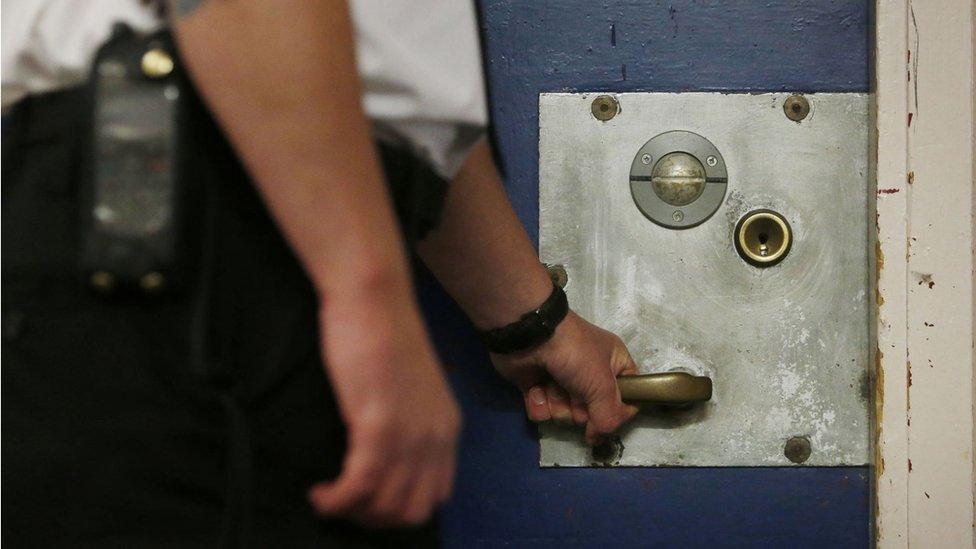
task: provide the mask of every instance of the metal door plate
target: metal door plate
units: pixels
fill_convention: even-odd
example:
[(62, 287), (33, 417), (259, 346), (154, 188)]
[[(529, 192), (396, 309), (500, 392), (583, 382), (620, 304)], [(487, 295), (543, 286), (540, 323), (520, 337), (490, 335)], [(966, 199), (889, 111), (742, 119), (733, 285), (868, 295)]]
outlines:
[[(789, 94), (629, 93), (615, 95), (620, 113), (604, 122), (591, 115), (591, 103), (598, 93), (549, 93), (540, 95), (540, 252), (543, 262), (565, 266), (570, 303), (582, 316), (621, 335), (644, 373), (681, 370), (713, 378), (714, 399), (697, 409), (643, 413), (620, 434), (622, 450), (610, 465), (635, 466), (792, 466), (786, 447), (808, 440), (810, 451), (802, 465), (826, 466), (867, 464), (869, 460), (869, 407), (868, 98), (865, 94), (809, 94), (810, 114), (798, 123), (784, 116), (783, 105)], [(703, 135), (720, 150), (728, 171), (728, 190), (719, 211), (697, 227), (677, 230), (659, 226), (640, 213), (630, 193), (630, 170), (635, 154), (650, 138), (673, 129)], [(732, 233), (741, 216), (758, 208), (780, 212), (792, 227), (794, 239), (789, 255), (778, 265), (762, 269), (746, 263), (735, 250)], [(545, 424), (542, 429), (541, 466), (589, 466), (597, 463), (576, 429)]]

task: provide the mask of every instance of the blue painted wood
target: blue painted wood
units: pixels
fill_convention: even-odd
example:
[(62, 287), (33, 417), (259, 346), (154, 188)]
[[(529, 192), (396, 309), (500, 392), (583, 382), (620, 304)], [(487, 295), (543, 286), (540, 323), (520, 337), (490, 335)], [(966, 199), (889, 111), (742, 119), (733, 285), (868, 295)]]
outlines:
[[(869, 540), (869, 471), (865, 468), (707, 468), (539, 469), (536, 430), (524, 420), (520, 396), (493, 372), (464, 317), (428, 276), (418, 281), (434, 337), (445, 363), (458, 367), (451, 378), (466, 415), (456, 495), (441, 517), (447, 547), (535, 546), (642, 547), (748, 546), (753, 547), (866, 547)], [(867, 91), (869, 87), (869, 1), (707, 0), (690, 1), (480, 0), (495, 135), (510, 198), (533, 238), (537, 238), (538, 213), (537, 108), (539, 92), (573, 90), (643, 91)]]

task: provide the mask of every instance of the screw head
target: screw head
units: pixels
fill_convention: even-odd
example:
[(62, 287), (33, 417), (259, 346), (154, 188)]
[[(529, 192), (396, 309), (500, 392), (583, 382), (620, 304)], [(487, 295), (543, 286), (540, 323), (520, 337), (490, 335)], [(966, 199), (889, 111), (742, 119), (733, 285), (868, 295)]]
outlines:
[(161, 48), (154, 48), (145, 52), (141, 59), (141, 69), (146, 76), (156, 79), (164, 77), (172, 73), (175, 66), (173, 58), (166, 51)]
[(601, 121), (607, 121), (613, 118), (619, 111), (619, 105), (616, 99), (609, 95), (600, 95), (595, 98), (591, 105), (591, 112), (595, 118)]
[(784, 447), (784, 454), (792, 463), (801, 464), (808, 460), (812, 452), (810, 440), (804, 436), (794, 436), (787, 441)]
[(684, 215), (682, 211), (680, 210), (675, 210), (672, 215), (672, 219), (676, 222), (680, 222), (684, 219)]
[(803, 95), (795, 94), (788, 97), (784, 102), (783, 106), (784, 112), (788, 119), (796, 122), (800, 122), (807, 117), (810, 111), (810, 105), (807, 99)]
[(647, 154), (646, 153), (641, 156), (641, 160), (642, 164), (649, 165), (652, 160), (652, 156), (649, 154)]
[(717, 163), (717, 158), (711, 155), (706, 158), (706, 164), (711, 167), (714, 167)]
[(161, 273), (154, 271), (145, 274), (140, 278), (139, 283), (140, 288), (147, 294), (156, 294), (160, 292), (165, 288), (166, 282), (165, 276)]
[(547, 264), (546, 267), (550, 277), (553, 283), (561, 288), (564, 288), (568, 282), (568, 274), (563, 265), (555, 264)]
[(603, 465), (612, 465), (616, 463), (621, 459), (624, 448), (620, 437), (613, 437), (608, 439), (591, 449), (593, 460), (597, 463)]
[(112, 292), (116, 286), (116, 279), (114, 275), (108, 272), (102, 271), (97, 271), (90, 274), (89, 283), (91, 288), (100, 293), (107, 294)]

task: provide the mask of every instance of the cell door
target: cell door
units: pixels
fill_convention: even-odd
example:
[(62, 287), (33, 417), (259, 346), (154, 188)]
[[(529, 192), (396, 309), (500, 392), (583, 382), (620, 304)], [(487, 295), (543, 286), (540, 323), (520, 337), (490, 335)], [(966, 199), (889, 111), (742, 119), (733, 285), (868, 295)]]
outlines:
[(620, 437), (619, 446), (593, 454), (573, 431), (527, 424), (519, 395), (498, 378), (461, 315), (428, 279), (421, 284), (441, 356), (459, 369), (451, 376), (466, 415), (456, 496), (441, 517), (447, 547), (633, 547), (718, 546), (861, 547), (870, 545), (868, 410), (869, 251), (865, 243), (869, 216), (868, 108), (871, 13), (868, 2), (698, 2), (524, 2), (484, 0), (480, 3), (495, 141), (511, 202), (580, 313), (622, 335), (645, 373), (682, 372), (712, 379), (712, 399), (683, 408), (650, 406)]

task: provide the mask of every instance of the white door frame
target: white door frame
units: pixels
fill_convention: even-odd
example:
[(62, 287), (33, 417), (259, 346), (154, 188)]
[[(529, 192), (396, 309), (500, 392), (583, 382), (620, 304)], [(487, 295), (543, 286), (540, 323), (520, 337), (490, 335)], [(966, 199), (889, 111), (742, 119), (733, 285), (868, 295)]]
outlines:
[(877, 325), (874, 513), (877, 545), (884, 548), (915, 547), (976, 547), (976, 483), (974, 426), (976, 385), (974, 381), (974, 213), (976, 206), (974, 187), (974, 77), (974, 0), (876, 0), (876, 103)]

